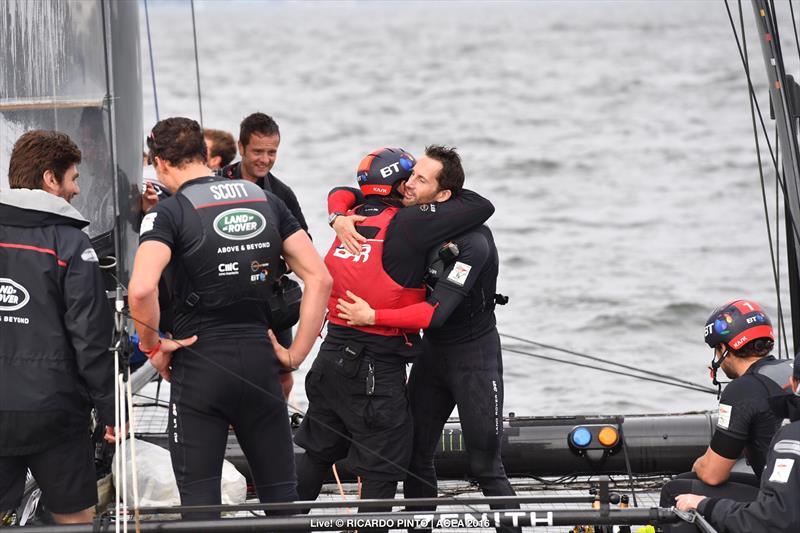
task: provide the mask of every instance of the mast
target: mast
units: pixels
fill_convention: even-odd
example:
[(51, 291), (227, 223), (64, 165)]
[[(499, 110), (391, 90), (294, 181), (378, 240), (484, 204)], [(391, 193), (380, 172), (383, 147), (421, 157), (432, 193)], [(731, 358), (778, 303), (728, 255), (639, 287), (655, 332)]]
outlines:
[(133, 263), (133, 259), (138, 243), (138, 232), (141, 215), (139, 206), (142, 177), (142, 159), (143, 133), (142, 120), (141, 61), (139, 43), (138, 2), (125, 2), (102, 0), (104, 46), (106, 59), (106, 72), (107, 96), (106, 105), (112, 172), (116, 209), (115, 237), (114, 241), (118, 280), (127, 286)]
[(752, 0), (762, 53), (769, 83), (769, 93), (775, 116), (778, 136), (778, 143), (781, 148), (781, 161), (785, 180), (784, 198), (786, 210), (786, 232), (790, 290), (792, 304), (791, 311), (794, 351), (800, 347), (800, 261), (800, 240), (796, 230), (800, 223), (800, 154), (797, 136), (800, 101), (792, 95), (797, 94), (798, 86), (791, 76), (787, 77), (776, 29), (775, 13), (767, 0)]
[(114, 255), (117, 265), (116, 277), (127, 284), (137, 239), (139, 217), (139, 187), (142, 170), (142, 104), (138, 29), (138, 2), (112, 2), (105, 0), (82, 1), (46, 0), (18, 0), (4, 3), (0, 15), (0, 62), (5, 68), (0, 69), (0, 187), (7, 187), (8, 159), (14, 143), (23, 133), (35, 129), (56, 130), (68, 134), (82, 151), (82, 161), (79, 166), (81, 193), (71, 202), (90, 222), (88, 233), (100, 257)]

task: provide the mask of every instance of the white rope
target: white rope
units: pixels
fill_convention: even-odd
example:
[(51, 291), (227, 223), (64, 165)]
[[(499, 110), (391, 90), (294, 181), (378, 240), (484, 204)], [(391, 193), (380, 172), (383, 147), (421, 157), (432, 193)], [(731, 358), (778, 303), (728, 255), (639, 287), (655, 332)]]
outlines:
[[(115, 434), (119, 435), (121, 431), (120, 420), (120, 393), (119, 388), (115, 382), (114, 391), (115, 389), (114, 403), (115, 407), (114, 422)], [(117, 478), (114, 483), (115, 505), (115, 533), (119, 533), (120, 519), (120, 502), (119, 479)], [(114, 462), (116, 469), (117, 476), (119, 476), (121, 469), (120, 458), (120, 440), (115, 438), (114, 449)], [(113, 352), (114, 362), (114, 368), (115, 376), (119, 376), (119, 359), (115, 351)]]
[(133, 492), (135, 528), (136, 533), (140, 533), (140, 525), (139, 508), (140, 504), (138, 490), (138, 479), (136, 461), (136, 447), (133, 406), (132, 387), (130, 376), (130, 371), (128, 368), (128, 378), (126, 382), (127, 386), (127, 398), (128, 414), (131, 451), (131, 472)]
[[(123, 533), (128, 533), (128, 522), (127, 518), (128, 510), (127, 485), (127, 463), (126, 459), (127, 453), (127, 446), (125, 436), (125, 431), (124, 427), (120, 427), (117, 431), (116, 436), (116, 440), (120, 442), (121, 454), (121, 466), (122, 502), (123, 517), (122, 515), (123, 525)], [(118, 374), (117, 379), (118, 396), (124, 397), (125, 393), (125, 382), (123, 374)], [(121, 421), (120, 426), (125, 417), (125, 406), (122, 400), (120, 402), (120, 411), (119, 416)]]

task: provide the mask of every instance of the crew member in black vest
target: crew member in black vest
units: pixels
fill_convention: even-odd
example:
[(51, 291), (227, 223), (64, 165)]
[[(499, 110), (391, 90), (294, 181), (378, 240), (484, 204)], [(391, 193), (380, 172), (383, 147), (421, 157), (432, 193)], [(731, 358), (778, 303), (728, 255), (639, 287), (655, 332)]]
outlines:
[(791, 392), (785, 395), (770, 398), (770, 403), (778, 419), (789, 418), (792, 423), (779, 429), (769, 446), (759, 492), (752, 502), (742, 502), (731, 499), (693, 494), (682, 494), (677, 497), (677, 508), (684, 511), (696, 510), (720, 532), (739, 533), (759, 532), (782, 533), (792, 533), (800, 530), (800, 448), (800, 358), (795, 357), (793, 374), (791, 378)]
[[(660, 506), (672, 507), (678, 494), (692, 493), (708, 496), (729, 498), (739, 501), (752, 501), (758, 493), (759, 481), (765, 466), (770, 443), (781, 423), (769, 405), (769, 396), (782, 395), (789, 384), (792, 368), (790, 360), (777, 360), (769, 354), (774, 346), (773, 330), (769, 319), (757, 303), (747, 300), (735, 300), (716, 308), (707, 321), (705, 328), (705, 342), (715, 350), (711, 365), (712, 379), (717, 386), (716, 372), (721, 369), (731, 381), (721, 393), (717, 425), (706, 453), (695, 461), (692, 472), (679, 475), (662, 488)], [(732, 472), (733, 467), (743, 453), (753, 473)], [(692, 524), (677, 524), (665, 527), (666, 531), (695, 531)]]
[[(504, 297), (495, 294), (499, 265), (498, 255), (491, 230), (485, 225), (461, 235), (431, 250), (428, 259), (428, 276), (429, 296), (425, 301), (400, 309), (372, 309), (364, 299), (352, 292), (338, 302), (339, 316), (351, 325), (380, 325), (417, 329), (424, 328), (423, 353), (413, 365), (408, 385), (414, 430), (414, 441), (410, 467), (411, 475), (404, 481), (404, 497), (409, 498), (437, 497), (434, 456), (444, 425), (457, 405), (471, 472), (485, 496), (514, 496), (514, 492), (504, 470), (501, 457), (503, 400), (502, 356), (494, 311), (496, 300), (505, 303)], [(428, 148), (405, 185), (404, 206), (432, 204), (440, 191), (437, 180), (425, 180), (425, 165), (431, 165), (430, 174), (436, 178), (460, 165), (460, 158), (455, 150), (434, 146)], [(498, 531), (520, 531), (508, 526)], [(335, 226), (344, 226), (344, 220)]]
[[(284, 202), (304, 230), (308, 233), (308, 226), (296, 196), (290, 187), (274, 175), (271, 171), (276, 161), (281, 140), (279, 126), (272, 117), (259, 111), (246, 117), (240, 124), (238, 147), (241, 161), (224, 166), (218, 173), (230, 179), (245, 179), (274, 194)], [(284, 329), (276, 329), (275, 334), (281, 345), (288, 346), (292, 341), (291, 326)], [(282, 376), (282, 385), (287, 398), (293, 384), (292, 374), (284, 372)], [(283, 284), (286, 280), (280, 280)]]
[[(246, 180), (235, 180), (214, 176), (206, 164), (206, 149), (199, 124), (188, 118), (170, 118), (157, 123), (147, 141), (159, 179), (174, 195), (158, 204), (143, 218), (129, 293), (130, 306), (140, 338), (140, 347), (164, 378), (171, 380), (169, 435), (170, 451), (183, 505), (220, 504), (220, 478), (229, 425), (233, 426), (249, 464), (258, 496), (262, 503), (297, 500), (293, 445), (279, 378), (280, 368), (296, 369), (309, 352), (321, 326), (331, 284), (330, 277), (306, 233), (281, 200)], [(296, 340), (287, 350), (268, 338), (267, 299), (281, 256), (306, 283)], [(158, 338), (155, 325), (159, 323), (158, 283), (163, 271), (170, 291), (176, 341)], [(213, 513), (193, 517), (213, 517)]]
[[(360, 290), (365, 300), (377, 307), (400, 307), (424, 301), (425, 295), (423, 284), (427, 250), (456, 232), (482, 224), (494, 211), (492, 204), (473, 192), (464, 191), (448, 202), (422, 208), (402, 209), (402, 197), (397, 188), (411, 175), (415, 160), (402, 149), (386, 148), (372, 152), (362, 160), (356, 175), (366, 202), (352, 212), (359, 215), (358, 231), (367, 240), (358, 254), (352, 254), (337, 238), (324, 259), (335, 281), (328, 309), (328, 334), (306, 379), (306, 389), (309, 399), (308, 413), (296, 435), (297, 444), (307, 450), (298, 463), (299, 492), (302, 499), (315, 499), (334, 462), (345, 458), (348, 468), (363, 478), (362, 498), (393, 498), (397, 481), (405, 479), (411, 451), (412, 428), (406, 390), (405, 364), (411, 362), (421, 351), (418, 330), (377, 326), (352, 326), (338, 316), (336, 304), (349, 291)], [(442, 183), (441, 201), (450, 197), (452, 189), (459, 190), (464, 181), (462, 172), (452, 183)], [(340, 188), (332, 196), (345, 195), (344, 202), (352, 202), (353, 194)], [(335, 220), (341, 213), (333, 212), (329, 221)], [(351, 436), (354, 444), (342, 435)]]

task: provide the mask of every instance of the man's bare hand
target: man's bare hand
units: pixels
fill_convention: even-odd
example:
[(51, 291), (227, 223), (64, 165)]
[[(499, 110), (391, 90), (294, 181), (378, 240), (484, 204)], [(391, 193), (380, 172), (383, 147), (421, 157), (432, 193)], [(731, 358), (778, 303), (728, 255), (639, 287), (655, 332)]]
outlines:
[(177, 340), (164, 338), (162, 339), (158, 350), (150, 359), (151, 364), (166, 381), (170, 381), (171, 375), (170, 369), (173, 352), (184, 347), (190, 346), (196, 342), (198, 338), (195, 334), (194, 336), (184, 339)]
[(354, 255), (358, 255), (361, 251), (361, 243), (367, 240), (364, 236), (357, 232), (356, 227), (356, 223), (364, 220), (368, 217), (357, 215), (348, 215), (350, 216), (340, 215), (334, 221), (332, 227), (335, 231), (337, 236), (344, 246), (347, 251)]
[(337, 308), (339, 318), (347, 320), (348, 325), (362, 326), (375, 324), (375, 312), (367, 302), (350, 291), (345, 291), (351, 302), (340, 298), (338, 299)]
[[(109, 443), (113, 444), (116, 440), (120, 440), (120, 438), (117, 434), (116, 430), (114, 426), (105, 426), (104, 440)], [(130, 427), (130, 423), (126, 421), (125, 429), (125, 433), (124, 438), (128, 438)]]
[(142, 212), (146, 213), (159, 202), (158, 194), (155, 188), (152, 183), (146, 182), (144, 191), (141, 198), (141, 204)]
[(676, 501), (676, 508), (682, 511), (687, 511), (696, 510), (700, 502), (706, 498), (706, 496), (704, 496), (693, 494), (682, 494), (677, 496)]
[(271, 329), (268, 329), (268, 336), (270, 340), (279, 362), (284, 368), (291, 370), (296, 370), (297, 368), (288, 349), (280, 344)]

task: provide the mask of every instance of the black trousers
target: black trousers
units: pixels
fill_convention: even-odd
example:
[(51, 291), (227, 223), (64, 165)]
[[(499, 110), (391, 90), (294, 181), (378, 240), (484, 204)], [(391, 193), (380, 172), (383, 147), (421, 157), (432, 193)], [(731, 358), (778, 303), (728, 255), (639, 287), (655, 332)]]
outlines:
[[(307, 451), (298, 461), (298, 492), (301, 500), (315, 500), (334, 463), (343, 460), (348, 470), (363, 477), (362, 498), (394, 498), (397, 481), (405, 478), (411, 453), (412, 427), (406, 389), (405, 364), (399, 361), (392, 363), (375, 359), (363, 351), (360, 356), (348, 359), (344, 355), (343, 346), (325, 341), (306, 377), (306, 391), (309, 401), (307, 412), (295, 436), (295, 443)], [(374, 379), (374, 387), (367, 387), (370, 374)], [(368, 511), (390, 511), (391, 507)]]
[[(409, 475), (404, 482), (404, 495), (408, 498), (433, 497), (437, 496), (437, 480), (434, 464), (434, 455), (447, 419), (457, 405), (471, 473), (478, 482), (485, 496), (511, 496), (516, 495), (507, 477), (501, 459), (503, 397), (502, 360), (500, 341), (498, 333), (494, 330), (473, 342), (455, 345), (439, 344), (423, 339), (424, 354), (413, 365), (408, 384), (414, 431), (414, 435)], [(520, 531), (520, 529), (507, 527), (497, 531)]]
[[(220, 488), (222, 465), (230, 426), (232, 426), (249, 464), (260, 502), (286, 502), (297, 500), (295, 467), (291, 431), (278, 374), (279, 365), (268, 339), (203, 340), (202, 334), (190, 353), (187, 349), (176, 351), (172, 364), (169, 439), (172, 462), (183, 505), (221, 504)], [(193, 513), (185, 518), (193, 519), (216, 518), (218, 513)]]
[[(727, 498), (743, 502), (755, 501), (759, 491), (759, 480), (754, 474), (738, 473), (732, 473), (728, 481), (722, 484), (715, 486), (708, 485), (700, 480), (694, 472), (688, 472), (677, 476), (665, 484), (661, 491), (660, 502), (660, 507), (671, 507), (675, 505), (676, 497), (681, 494), (695, 494), (720, 498)], [(679, 522), (675, 524), (663, 526), (663, 532), (668, 533), (693, 533), (700, 530), (693, 524)]]

